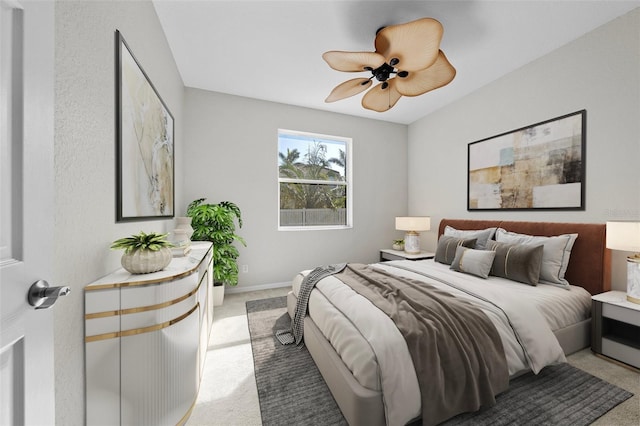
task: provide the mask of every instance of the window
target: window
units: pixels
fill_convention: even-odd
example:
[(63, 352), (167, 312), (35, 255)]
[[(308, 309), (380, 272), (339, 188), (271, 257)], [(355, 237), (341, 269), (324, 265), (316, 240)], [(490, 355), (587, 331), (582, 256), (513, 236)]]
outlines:
[(351, 228), (351, 139), (347, 138), (279, 129), (278, 136), (279, 230), (324, 229)]

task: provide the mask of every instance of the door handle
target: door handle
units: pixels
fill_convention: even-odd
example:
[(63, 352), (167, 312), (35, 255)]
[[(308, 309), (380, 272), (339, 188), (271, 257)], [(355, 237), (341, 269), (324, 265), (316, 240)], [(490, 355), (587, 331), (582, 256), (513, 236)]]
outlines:
[(39, 280), (32, 284), (28, 292), (28, 303), (36, 309), (44, 309), (50, 307), (57, 301), (58, 297), (67, 295), (71, 291), (69, 287), (65, 286), (61, 287), (50, 287), (47, 281), (43, 280)]

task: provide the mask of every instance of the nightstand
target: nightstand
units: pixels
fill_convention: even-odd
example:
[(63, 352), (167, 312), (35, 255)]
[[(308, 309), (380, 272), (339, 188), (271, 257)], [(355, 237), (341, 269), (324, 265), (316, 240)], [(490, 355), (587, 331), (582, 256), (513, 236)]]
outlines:
[(619, 291), (612, 291), (592, 296), (592, 330), (591, 347), (594, 352), (628, 364), (636, 368), (640, 368), (640, 305), (627, 301), (625, 292)]
[(409, 254), (403, 251), (394, 250), (390, 249), (380, 249), (380, 261), (397, 260), (419, 260), (430, 259), (434, 257), (435, 253), (422, 251), (417, 254)]

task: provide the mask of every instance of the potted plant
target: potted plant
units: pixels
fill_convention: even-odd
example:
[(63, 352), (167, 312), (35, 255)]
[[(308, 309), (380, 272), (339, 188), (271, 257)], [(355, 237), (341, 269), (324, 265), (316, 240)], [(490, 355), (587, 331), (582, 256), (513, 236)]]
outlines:
[(404, 239), (394, 239), (393, 242), (392, 248), (395, 250), (401, 251), (404, 250)]
[(123, 249), (124, 253), (121, 259), (121, 263), (124, 269), (133, 274), (141, 274), (154, 272), (162, 270), (171, 262), (172, 256), (170, 248), (174, 245), (166, 239), (168, 234), (161, 234), (153, 232), (147, 233), (141, 231), (140, 233), (114, 241), (111, 246), (111, 249)]
[(225, 285), (234, 286), (238, 284), (238, 267), (236, 259), (239, 255), (238, 249), (233, 243), (237, 241), (246, 246), (245, 240), (236, 233), (236, 221), (239, 228), (242, 227), (241, 211), (237, 205), (228, 201), (224, 201), (217, 204), (204, 203), (205, 197), (189, 203), (186, 215), (192, 218), (191, 225), (194, 231), (191, 240), (196, 241), (209, 241), (213, 243), (213, 271), (214, 293), (214, 305), (222, 304)]

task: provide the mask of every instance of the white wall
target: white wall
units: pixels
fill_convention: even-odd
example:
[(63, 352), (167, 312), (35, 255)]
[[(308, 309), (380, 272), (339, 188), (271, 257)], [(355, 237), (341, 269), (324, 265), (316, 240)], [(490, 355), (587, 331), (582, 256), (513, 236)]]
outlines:
[[(604, 222), (608, 220), (640, 220), (640, 173), (637, 168), (640, 157), (640, 8), (629, 13), (500, 79), (464, 98), (414, 123), (409, 126), (409, 214), (426, 213), (432, 215), (436, 227), (442, 217), (461, 218), (580, 222)], [(586, 211), (466, 212), (467, 180), (467, 144), (472, 142), (582, 109), (587, 109), (586, 160)], [(625, 289), (624, 256), (614, 253), (613, 286), (618, 289)], [(436, 232), (423, 234), (423, 245), (435, 249)]]
[[(378, 259), (378, 249), (391, 246), (392, 239), (403, 236), (394, 227), (394, 216), (406, 214), (407, 196), (406, 188), (407, 140), (407, 126), (394, 124), (194, 89), (187, 89), (185, 96), (185, 195), (187, 202), (204, 197), (212, 203), (228, 200), (234, 202), (242, 209), (244, 227), (237, 232), (247, 240), (247, 248), (239, 246), (240, 256), (238, 262), (249, 266), (249, 273), (240, 273), (238, 288), (290, 281), (297, 272), (323, 264), (341, 262), (371, 262)], [(278, 205), (277, 185), (278, 169), (277, 131), (280, 128), (353, 138), (353, 229), (324, 231), (277, 231)]]
[(119, 29), (175, 118), (177, 207), (182, 203), (183, 169), (181, 161), (183, 118), (182, 110), (184, 87), (151, 2), (77, 1), (57, 1), (55, 7), (55, 159), (55, 285), (69, 285), (73, 292), (54, 308), (55, 324), (56, 425), (84, 425), (84, 286), (118, 268), (121, 252), (109, 250), (110, 241), (141, 231), (165, 231), (173, 228), (173, 220), (115, 224), (115, 175), (115, 30)]

